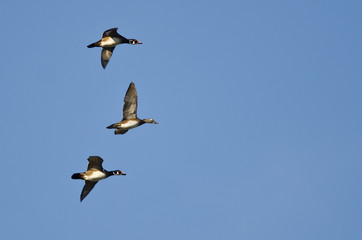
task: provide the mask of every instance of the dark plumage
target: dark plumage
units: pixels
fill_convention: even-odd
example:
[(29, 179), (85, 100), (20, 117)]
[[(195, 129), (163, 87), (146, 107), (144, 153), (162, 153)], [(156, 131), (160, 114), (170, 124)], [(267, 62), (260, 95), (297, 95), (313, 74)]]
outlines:
[(119, 170), (109, 171), (105, 170), (102, 166), (103, 160), (101, 157), (97, 156), (90, 156), (88, 159), (88, 164), (87, 171), (82, 173), (75, 173), (70, 177), (73, 179), (80, 179), (85, 180), (85, 184), (82, 190), (81, 196), (80, 197), (80, 201), (81, 201), (87, 196), (97, 183), (99, 181), (114, 175), (126, 175), (126, 174)]
[(113, 53), (113, 51), (116, 45), (123, 44), (125, 43), (134, 45), (138, 44), (142, 44), (142, 43), (135, 39), (128, 39), (118, 34), (117, 31), (118, 28), (113, 28), (108, 30), (107, 30), (103, 33), (102, 38), (102, 39), (98, 41), (87, 46), (89, 48), (98, 47), (102, 47), (101, 59), (102, 67), (105, 69)]

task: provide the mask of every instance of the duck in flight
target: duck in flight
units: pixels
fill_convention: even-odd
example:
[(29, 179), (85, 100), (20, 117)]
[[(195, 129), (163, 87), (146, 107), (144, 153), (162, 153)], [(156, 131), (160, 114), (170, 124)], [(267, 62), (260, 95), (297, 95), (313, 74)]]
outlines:
[(137, 116), (137, 93), (134, 82), (131, 82), (127, 91), (124, 99), (123, 112), (123, 117), (122, 121), (113, 124), (107, 127), (109, 129), (115, 129), (114, 133), (117, 134), (124, 134), (129, 130), (133, 128), (135, 128), (146, 123), (159, 124), (151, 118), (149, 119), (139, 119)]
[(102, 39), (98, 41), (87, 46), (89, 48), (98, 47), (102, 47), (101, 58), (102, 67), (105, 69), (112, 55), (114, 49), (117, 45), (127, 43), (125, 44), (130, 44), (134, 45), (138, 44), (142, 44), (143, 43), (135, 39), (128, 39), (124, 37), (117, 33), (117, 28), (113, 28), (108, 30), (107, 30), (103, 33), (102, 38)]
[(88, 159), (88, 164), (87, 171), (82, 173), (74, 173), (71, 178), (74, 179), (80, 179), (85, 180), (85, 184), (82, 190), (81, 196), (80, 197), (80, 201), (81, 201), (87, 196), (97, 183), (99, 181), (114, 175), (125, 175), (127, 174), (119, 170), (109, 171), (105, 170), (102, 166), (103, 160), (101, 157), (97, 156), (90, 156)]

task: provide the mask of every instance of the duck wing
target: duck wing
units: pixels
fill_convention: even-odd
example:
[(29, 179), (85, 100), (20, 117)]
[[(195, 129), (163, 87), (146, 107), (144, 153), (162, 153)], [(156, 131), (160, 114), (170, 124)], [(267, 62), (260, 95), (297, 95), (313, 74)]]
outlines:
[(87, 171), (91, 169), (96, 169), (102, 171), (103, 171), (102, 162), (103, 164), (103, 159), (101, 157), (97, 156), (90, 156), (88, 159), (89, 163), (88, 164)]
[(136, 119), (137, 117), (137, 97), (138, 99), (137, 92), (135, 86), (136, 85), (132, 82), (131, 82), (127, 91), (124, 99), (123, 112), (123, 117), (122, 122), (123, 120), (132, 119)]
[(110, 29), (109, 29), (103, 32), (102, 38), (107, 37), (112, 37), (120, 35), (117, 33), (117, 29), (119, 28), (112, 28)]
[(128, 130), (121, 129), (116, 129), (114, 132), (114, 134), (117, 134), (115, 135), (120, 134), (125, 134)]
[(107, 37), (114, 37), (121, 38), (122, 40), (122, 42), (128, 42), (128, 39), (124, 37), (117, 33), (117, 29), (119, 28), (113, 28), (108, 30), (107, 30), (103, 32), (102, 38)]
[(103, 49), (102, 47), (101, 58), (101, 63), (103, 68), (105, 69), (113, 53), (113, 51), (115, 47), (104, 47)]
[(81, 196), (80, 197), (80, 201), (81, 201), (87, 196), (97, 183), (98, 182), (90, 181), (85, 181), (85, 184), (82, 190)]

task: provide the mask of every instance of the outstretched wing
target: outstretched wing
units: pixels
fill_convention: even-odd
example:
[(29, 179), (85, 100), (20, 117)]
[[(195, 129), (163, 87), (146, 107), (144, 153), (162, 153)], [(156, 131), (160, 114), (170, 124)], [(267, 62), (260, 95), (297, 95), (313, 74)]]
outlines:
[(105, 47), (102, 49), (101, 56), (101, 63), (103, 68), (105, 69), (112, 55), (113, 51), (115, 47)]
[(138, 118), (137, 117), (137, 92), (135, 86), (133, 82), (131, 82), (127, 91), (124, 99), (123, 112), (123, 120), (132, 119)]
[(80, 201), (82, 201), (90, 192), (94, 187), (95, 186), (97, 182), (91, 181), (85, 181), (85, 184), (82, 190), (81, 196), (80, 197)]
[(107, 37), (114, 37), (121, 38), (122, 41), (120, 42), (128, 42), (128, 39), (124, 37), (117, 33), (117, 29), (119, 28), (113, 28), (108, 30), (107, 30), (103, 33), (102, 38)]
[(111, 28), (113, 29), (109, 29), (103, 32), (102, 38), (107, 37), (112, 37), (120, 35), (117, 33), (117, 29), (119, 28)]
[(114, 134), (117, 134), (115, 135), (120, 134), (124, 134), (129, 130), (117, 129), (114, 131)]
[(88, 164), (87, 171), (91, 169), (96, 169), (102, 171), (103, 171), (102, 162), (103, 164), (103, 159), (101, 157), (97, 156), (90, 156), (88, 159), (89, 163)]

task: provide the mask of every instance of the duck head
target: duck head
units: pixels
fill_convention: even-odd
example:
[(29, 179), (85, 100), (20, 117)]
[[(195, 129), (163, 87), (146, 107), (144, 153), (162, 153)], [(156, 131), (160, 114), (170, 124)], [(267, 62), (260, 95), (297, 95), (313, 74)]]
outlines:
[(155, 120), (151, 118), (149, 119), (144, 119), (143, 122), (148, 123), (157, 124), (159, 123), (155, 121)]
[(114, 173), (112, 174), (117, 175), (125, 175), (127, 174), (119, 170), (116, 170), (112, 172)]
[(135, 39), (129, 39), (129, 43), (133, 45), (140, 44), (141, 44), (143, 43)]

